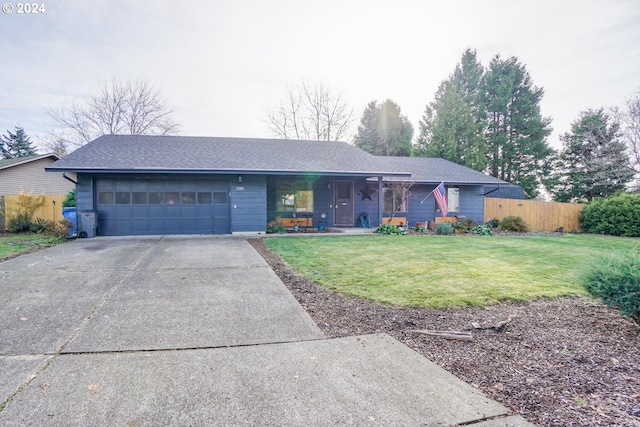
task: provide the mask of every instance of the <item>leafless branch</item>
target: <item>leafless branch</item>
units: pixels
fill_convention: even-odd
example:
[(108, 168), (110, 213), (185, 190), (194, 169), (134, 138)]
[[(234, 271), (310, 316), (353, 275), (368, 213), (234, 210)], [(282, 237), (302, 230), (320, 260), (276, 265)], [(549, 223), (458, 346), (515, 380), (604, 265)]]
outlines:
[(270, 128), (276, 136), (285, 139), (299, 139), (325, 141), (340, 140), (346, 137), (352, 120), (353, 109), (349, 107), (341, 92), (334, 92), (320, 85), (312, 86), (302, 83), (296, 90), (289, 89), (286, 101), (280, 103), (276, 108), (269, 111), (267, 115), (267, 120)]
[(110, 81), (101, 83), (97, 94), (92, 96), (85, 102), (73, 101), (69, 106), (49, 109), (49, 115), (57, 123), (59, 130), (51, 132), (53, 141), (63, 142), (67, 148), (76, 148), (102, 135), (109, 134), (126, 134), (139, 135), (143, 134), (162, 135), (179, 133), (180, 125), (171, 118), (174, 111), (168, 107), (162, 99), (159, 92), (147, 82), (139, 80), (120, 82), (114, 78)]

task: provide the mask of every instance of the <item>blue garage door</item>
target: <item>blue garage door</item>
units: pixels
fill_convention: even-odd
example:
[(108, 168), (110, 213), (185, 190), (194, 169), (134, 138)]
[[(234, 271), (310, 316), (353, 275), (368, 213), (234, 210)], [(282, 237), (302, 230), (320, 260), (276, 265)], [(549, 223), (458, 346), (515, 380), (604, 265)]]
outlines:
[(152, 179), (116, 178), (110, 179), (102, 178), (97, 180), (96, 186), (98, 219), (98, 234), (103, 235), (187, 234), (227, 234), (231, 232), (230, 225), (229, 191), (230, 187), (229, 178), (189, 179)]

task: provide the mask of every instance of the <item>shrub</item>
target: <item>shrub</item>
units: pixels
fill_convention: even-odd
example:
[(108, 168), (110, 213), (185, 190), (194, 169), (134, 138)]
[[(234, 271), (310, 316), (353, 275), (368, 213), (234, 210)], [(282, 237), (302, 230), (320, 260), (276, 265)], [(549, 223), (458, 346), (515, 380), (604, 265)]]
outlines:
[(579, 217), (582, 230), (588, 233), (603, 234), (628, 237), (640, 237), (640, 195), (628, 193), (619, 193), (608, 198), (604, 198), (596, 199), (584, 207), (581, 212)]
[(604, 257), (596, 260), (591, 268), (583, 277), (583, 283), (587, 291), (593, 295), (601, 298), (608, 305), (619, 308), (623, 313), (631, 317), (640, 325), (640, 254), (636, 251), (625, 254), (618, 254), (614, 256)]
[(500, 221), (498, 225), (498, 229), (505, 231), (524, 232), (528, 232), (529, 228), (527, 224), (522, 217), (518, 216), (507, 216)]
[(478, 225), (476, 221), (472, 219), (468, 219), (463, 217), (464, 218), (459, 218), (456, 222), (452, 224), (455, 231), (461, 233), (469, 233), (474, 227)]
[(427, 233), (427, 228), (424, 226), (420, 225), (415, 227), (414, 230), (417, 233)]
[(378, 226), (376, 230), (373, 232), (385, 235), (405, 235), (408, 233), (407, 232), (404, 227), (399, 227), (393, 224), (389, 223), (385, 223)]
[(8, 219), (7, 226), (7, 230), (11, 233), (18, 233), (30, 231), (31, 225), (32, 224), (31, 220), (31, 216), (24, 213), (18, 213), (13, 215)]
[(52, 237), (61, 239), (69, 236), (69, 230), (73, 228), (74, 224), (70, 220), (66, 219), (62, 219), (57, 222), (51, 221), (45, 221), (45, 227), (44, 234)]
[(492, 229), (489, 225), (485, 224), (481, 225), (477, 225), (470, 230), (471, 233), (481, 235), (489, 235), (489, 236), (493, 235), (493, 233)]
[(268, 223), (266, 233), (269, 234), (283, 234), (287, 232), (287, 231), (283, 224), (278, 220), (275, 220)]
[(16, 206), (9, 209), (7, 225), (7, 229), (9, 232), (16, 233), (29, 231), (32, 223), (32, 218), (36, 210), (44, 205), (45, 200), (43, 195), (38, 196), (34, 196), (30, 194), (25, 194), (21, 192), (18, 197)]
[(42, 218), (37, 218), (35, 221), (30, 224), (29, 231), (33, 232), (34, 233), (44, 233), (46, 229), (48, 221)]
[(75, 207), (76, 205), (76, 190), (74, 189), (67, 194), (66, 197), (62, 203), (62, 207)]
[(497, 228), (500, 222), (501, 221), (497, 218), (493, 218), (493, 219), (487, 221), (485, 224), (491, 228)]
[(452, 223), (446, 222), (436, 223), (435, 229), (434, 231), (436, 235), (452, 235), (454, 231), (454, 227)]

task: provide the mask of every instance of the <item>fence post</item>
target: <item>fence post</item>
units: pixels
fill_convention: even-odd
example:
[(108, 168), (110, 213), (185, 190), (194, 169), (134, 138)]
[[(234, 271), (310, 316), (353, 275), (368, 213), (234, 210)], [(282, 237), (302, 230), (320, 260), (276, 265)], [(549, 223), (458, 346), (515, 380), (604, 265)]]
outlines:
[(5, 233), (6, 231), (6, 216), (5, 201), (5, 197), (4, 195), (0, 195), (0, 232)]

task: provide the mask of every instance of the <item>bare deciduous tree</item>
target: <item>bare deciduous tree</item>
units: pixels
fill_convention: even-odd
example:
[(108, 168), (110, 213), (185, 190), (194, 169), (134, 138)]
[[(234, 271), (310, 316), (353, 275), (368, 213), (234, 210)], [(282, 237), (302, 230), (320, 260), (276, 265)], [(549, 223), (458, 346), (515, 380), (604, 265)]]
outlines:
[(140, 80), (131, 80), (120, 82), (114, 78), (108, 82), (101, 83), (98, 94), (92, 96), (85, 102), (74, 101), (69, 105), (50, 110), (49, 115), (58, 124), (58, 129), (51, 131), (48, 145), (49, 149), (59, 152), (66, 152), (79, 147), (102, 135), (109, 134), (123, 134), (140, 135), (144, 134), (159, 135), (175, 134), (179, 131), (180, 125), (170, 117), (174, 111), (168, 107), (157, 90), (147, 82)]
[(285, 139), (314, 140), (323, 141), (340, 140), (347, 137), (353, 114), (353, 109), (349, 107), (341, 92), (335, 92), (320, 85), (310, 87), (303, 82), (297, 89), (288, 91), (287, 98), (280, 103), (277, 107), (269, 111), (267, 119), (269, 126), (276, 136)]
[(630, 158), (630, 162), (636, 174), (640, 174), (640, 91), (637, 91), (633, 96), (626, 101), (622, 110), (618, 109), (614, 109), (615, 116), (621, 124), (622, 136), (628, 148)]

